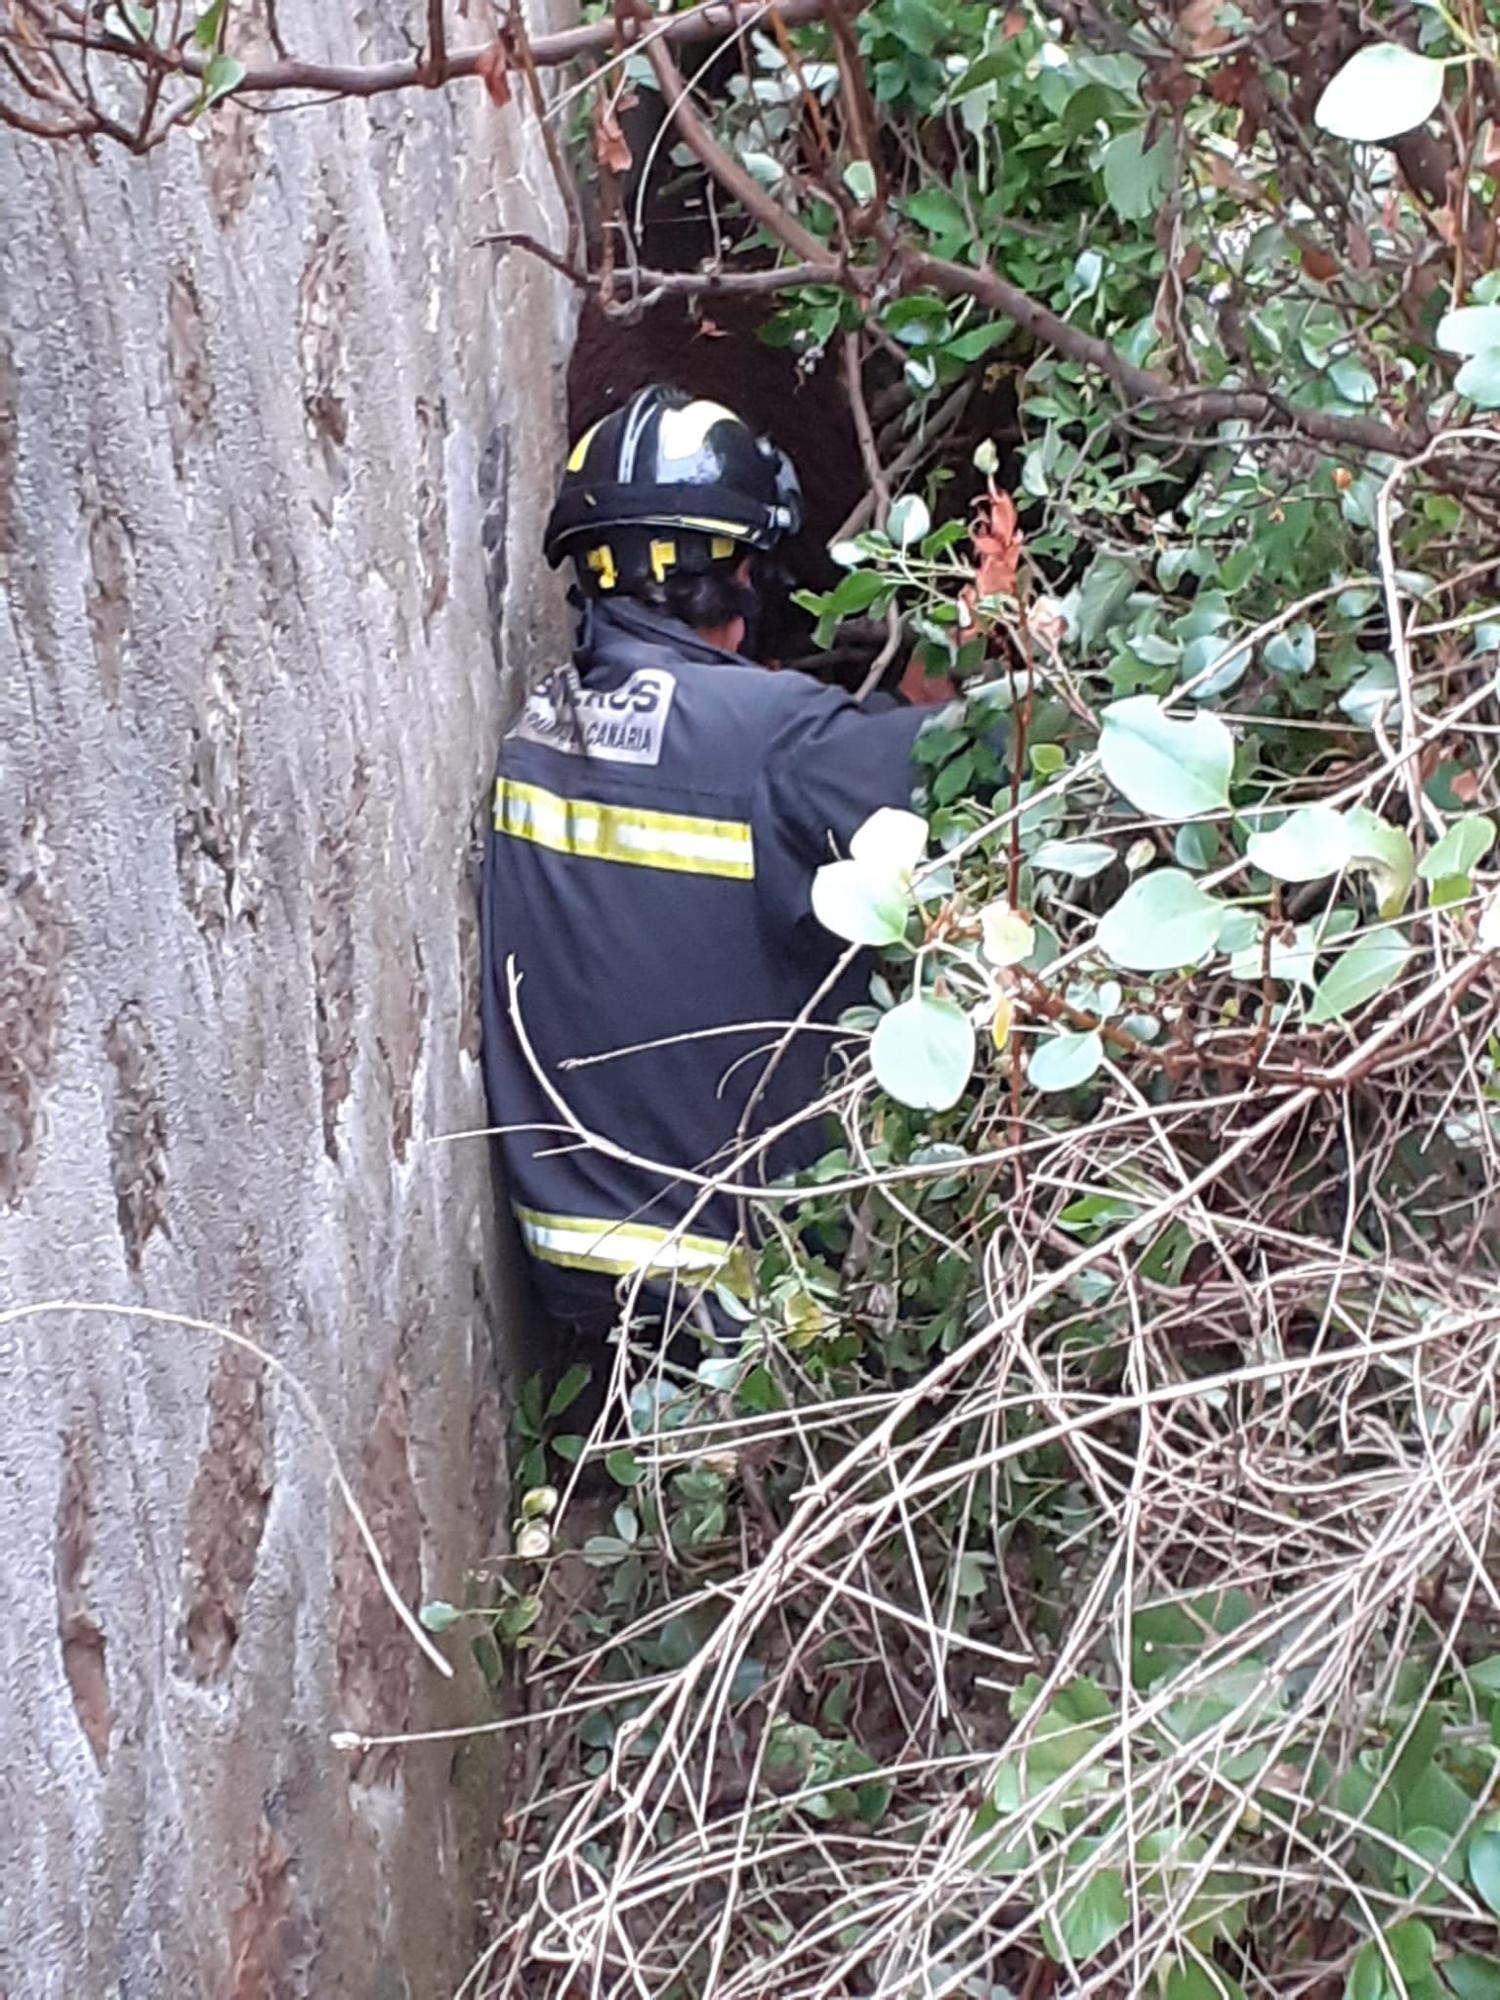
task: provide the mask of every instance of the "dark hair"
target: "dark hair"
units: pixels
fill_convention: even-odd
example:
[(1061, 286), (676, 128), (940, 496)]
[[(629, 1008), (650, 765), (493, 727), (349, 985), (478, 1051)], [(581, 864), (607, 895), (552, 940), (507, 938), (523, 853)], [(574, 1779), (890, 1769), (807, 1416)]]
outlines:
[(700, 572), (669, 575), (663, 582), (646, 584), (639, 592), (642, 599), (694, 630), (714, 630), (738, 616), (748, 616), (754, 611), (754, 593), (728, 566)]

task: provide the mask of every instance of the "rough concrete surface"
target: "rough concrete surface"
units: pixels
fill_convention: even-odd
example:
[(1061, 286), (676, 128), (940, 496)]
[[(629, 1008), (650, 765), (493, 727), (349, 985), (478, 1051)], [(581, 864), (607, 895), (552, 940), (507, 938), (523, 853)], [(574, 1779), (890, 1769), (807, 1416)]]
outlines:
[[(265, 117), (231, 104), (145, 160), (0, 136), (0, 1311), (57, 1299), (117, 1304), (118, 1312), (34, 1311), (0, 1326), (0, 1987), (2, 2000), (439, 2000), (467, 1966), (486, 1840), (505, 1804), (484, 1744), (346, 1754), (329, 1733), (429, 1727), (486, 1713), (474, 1679), (443, 1683), (397, 1622), (342, 1512), (325, 1454), (282, 1383), (214, 1336), (130, 1317), (128, 1306), (217, 1321), (248, 1335), (297, 1373), (320, 1407), (404, 1595), (454, 1597), (498, 1525), (502, 1287), (486, 1145), (427, 1141), (484, 1122), (475, 1037), (474, 834), (505, 697), (487, 627), (485, 547), (500, 578), (509, 691), (563, 641), (562, 603), (534, 555), (558, 460), (571, 300), (553, 276), (474, 242), (501, 225), (561, 240), (561, 211), (530, 112), (465, 85)], [(279, 0), (280, 34), (297, 55), (368, 63), (409, 54), (422, 32), (420, 5)], [(483, 10), (452, 7), (452, 42), (480, 39)], [(233, 35), (253, 47), (264, 16), (232, 8)], [(480, 467), (503, 474), (482, 522)]]

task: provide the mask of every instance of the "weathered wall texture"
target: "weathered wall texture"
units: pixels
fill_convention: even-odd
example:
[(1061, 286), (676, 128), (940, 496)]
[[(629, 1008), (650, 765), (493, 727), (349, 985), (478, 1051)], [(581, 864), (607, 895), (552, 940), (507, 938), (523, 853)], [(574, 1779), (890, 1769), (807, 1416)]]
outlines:
[[(0, 138), (0, 1274), (0, 1309), (59, 1297), (132, 1303), (232, 1324), (295, 1369), (320, 1404), (407, 1599), (455, 1595), (501, 1511), (495, 1233), (485, 1145), (428, 1146), (430, 1135), (480, 1124), (471, 836), (503, 707), (484, 605), (480, 465), (498, 425), (503, 516), (487, 525), (508, 570), (503, 656), (513, 679), (562, 638), (561, 602), (533, 556), (557, 461), (570, 302), (550, 276), (473, 244), (501, 224), (558, 238), (558, 206), (530, 114), (470, 85), (265, 117), (228, 107), (144, 162)], [(180, 1329), (52, 1311), (0, 1327), (0, 1986), (4, 2000), (436, 2000), (458, 1984), (472, 1939), (473, 1855), (505, 1806), (479, 1749), (336, 1753), (331, 1730), (419, 1727), (483, 1714), (482, 1689), (443, 1684), (399, 1628), (343, 1518), (324, 1455), (284, 1389), (222, 1343)], [(280, 0), (280, 31), (297, 54), (371, 62), (410, 53), (420, 7)]]

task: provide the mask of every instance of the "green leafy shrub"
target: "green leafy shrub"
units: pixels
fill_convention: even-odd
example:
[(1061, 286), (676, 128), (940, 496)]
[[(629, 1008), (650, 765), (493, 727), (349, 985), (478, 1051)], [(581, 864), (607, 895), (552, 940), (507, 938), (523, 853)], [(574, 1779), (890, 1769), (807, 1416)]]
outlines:
[[(520, 1897), (498, 1991), (714, 1994), (1293, 1996), (1423, 2000), (1500, 1994), (1495, 1380), (1500, 1319), (1495, 514), (1500, 298), (1494, 232), (1497, 21), (1479, 6), (1019, 5), (880, 0), (856, 14), (748, 31), (702, 136), (677, 138), (748, 211), (702, 290), (747, 276), (776, 295), (765, 333), (809, 359), (838, 348), (872, 417), (871, 502), (836, 548), (843, 580), (810, 602), (822, 642), (872, 623), (960, 689), (922, 735), (914, 813), (879, 815), (813, 887), (823, 924), (881, 958), (834, 1089), (839, 1139), (798, 1184), (748, 1191), (747, 1284), (719, 1294), (741, 1340), (693, 1361), (652, 1356), (586, 1448), (620, 1481), (605, 1527), (582, 1542), (593, 1587), (571, 1598), (523, 1568), (548, 1610), (513, 1657), (552, 1759), (513, 1855)], [(1007, 384), (1014, 432), (976, 438), (962, 413)], [(672, 91), (660, 54), (633, 53), (630, 79)]]

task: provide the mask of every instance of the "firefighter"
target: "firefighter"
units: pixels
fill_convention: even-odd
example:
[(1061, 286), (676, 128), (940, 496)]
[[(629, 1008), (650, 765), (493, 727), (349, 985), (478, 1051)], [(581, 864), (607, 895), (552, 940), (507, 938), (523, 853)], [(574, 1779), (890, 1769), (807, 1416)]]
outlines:
[[(761, 670), (745, 656), (765, 557), (801, 524), (801, 489), (789, 458), (720, 404), (652, 386), (588, 430), (574, 446), (544, 540), (548, 563), (574, 562), (583, 617), (574, 657), (536, 688), (500, 749), (483, 885), (483, 1058), (492, 1119), (503, 1130), (508, 1191), (546, 1310), (574, 1339), (603, 1338), (618, 1319), (621, 1280), (633, 1280), (637, 1309), (658, 1317), (724, 1279), (741, 1209), (733, 1193), (704, 1194), (700, 1179), (734, 1163), (751, 1135), (789, 1121), (819, 1097), (834, 1038), (813, 1024), (769, 1058), (844, 950), (810, 915), (810, 881), (879, 806), (909, 807), (921, 707), (883, 703), (877, 712), (799, 672)], [(772, 1176), (815, 1158), (824, 1145), (815, 1120), (733, 1175), (738, 1182)], [(819, 1025), (868, 993), (868, 964), (816, 1008)]]

